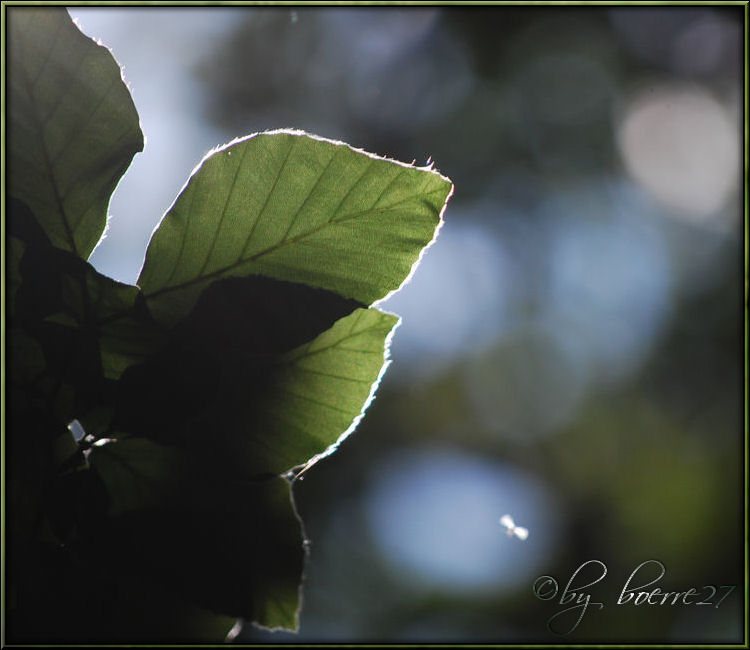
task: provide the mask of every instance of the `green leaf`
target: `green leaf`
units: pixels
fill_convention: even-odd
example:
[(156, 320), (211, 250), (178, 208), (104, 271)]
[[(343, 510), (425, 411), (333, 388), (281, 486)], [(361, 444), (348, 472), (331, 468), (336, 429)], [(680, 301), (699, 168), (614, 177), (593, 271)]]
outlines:
[(108, 513), (112, 516), (118, 516), (143, 508), (163, 507), (178, 497), (181, 484), (186, 480), (187, 464), (183, 453), (175, 448), (157, 444), (147, 439), (132, 438), (93, 446), (89, 455), (89, 463), (100, 475), (110, 496)]
[[(273, 467), (285, 469), (312, 462), (322, 455), (330, 454), (344, 438), (355, 429), (373, 397), (388, 364), (388, 343), (399, 321), (398, 317), (375, 309), (358, 309), (307, 344), (285, 355), (281, 365), (282, 369), (272, 380), (272, 398), (260, 404), (258, 430), (264, 431), (265, 444), (278, 453), (279, 464)], [(251, 456), (262, 453), (255, 440), (249, 439)]]
[(110, 195), (135, 154), (143, 149), (143, 139), (136, 110), (117, 64), (109, 51), (85, 36), (77, 29), (64, 9), (53, 7), (8, 7), (7, 12), (8, 131), (9, 193), (27, 205), (54, 245), (86, 259), (100, 238), (105, 226)]
[(54, 247), (26, 204), (12, 198), (8, 202), (8, 224), (14, 248), (24, 253), (18, 260), (12, 259), (11, 273), (13, 289), (13, 314), (31, 331), (38, 330), (40, 323), (52, 323), (85, 330), (85, 337), (95, 345), (98, 340), (104, 377), (116, 380), (128, 366), (141, 361), (161, 345), (164, 333), (148, 314), (137, 287), (118, 282), (97, 272), (91, 265), (70, 252)]
[(207, 156), (194, 173), (152, 237), (138, 283), (156, 320), (169, 327), (190, 312), (205, 286), (220, 278), (258, 274), (326, 289), (368, 305), (401, 286), (425, 246), (432, 242), (452, 186), (449, 180), (429, 168), (418, 168), (375, 156), (341, 143), (286, 130), (258, 134), (231, 143)]
[[(359, 303), (320, 289), (258, 276), (244, 278), (230, 278), (214, 282), (202, 294), (190, 314), (171, 330), (164, 346), (144, 362), (127, 369), (117, 386), (120, 409), (115, 429), (134, 435), (149, 437), (161, 443), (203, 445), (205, 426), (216, 427), (229, 411), (240, 409), (244, 412), (263, 399), (278, 356), (312, 339), (358, 307)], [(239, 431), (247, 432), (247, 422), (242, 422)]]
[(141, 320), (126, 315), (115, 319), (101, 318), (99, 326), (99, 339), (103, 376), (108, 379), (119, 379), (127, 368), (146, 359), (163, 341), (162, 333)]
[(212, 453), (225, 453), (224, 463), (241, 467), (258, 474), (265, 472), (280, 473), (310, 462), (333, 451), (338, 443), (356, 427), (370, 401), (387, 366), (388, 343), (399, 317), (373, 309), (357, 309), (311, 341), (280, 357), (273, 370), (264, 374), (265, 380), (256, 399), (250, 401), (240, 399), (245, 392), (241, 386), (233, 390), (229, 387), (222, 391), (222, 397), (203, 424), (204, 435), (215, 442)]
[(123, 575), (147, 578), (205, 608), (233, 616), (248, 618), (264, 626), (296, 629), (298, 623), (299, 589), (305, 553), (300, 523), (293, 506), (289, 482), (276, 477), (265, 480), (244, 480), (198, 455), (131, 437), (92, 448), (89, 461), (106, 486), (110, 504), (111, 527), (97, 545), (122, 559), (118, 569)]
[(140, 292), (137, 287), (113, 280), (95, 271), (91, 265), (86, 264), (85, 292), (90, 308), (92, 326), (96, 329), (101, 359), (103, 376), (108, 379), (119, 379), (123, 372), (132, 365), (143, 361), (158, 350), (164, 344), (165, 334), (153, 321), (145, 309)]
[[(88, 263), (69, 252), (52, 246), (41, 231), (22, 227), (34, 223), (25, 218), (14, 218), (11, 223), (25, 238), (27, 247), (19, 265), (20, 282), (14, 300), (14, 313), (17, 329), (23, 329), (41, 345), (49, 374), (75, 390), (75, 401), (69, 399), (65, 422), (74, 417), (91, 425), (90, 410), (104, 408), (108, 391), (107, 380), (117, 380), (128, 366), (144, 361), (164, 344), (164, 333), (148, 315), (137, 287), (117, 282), (99, 273)], [(15, 340), (11, 339), (11, 349), (16, 346)], [(89, 433), (101, 433), (93, 428)]]

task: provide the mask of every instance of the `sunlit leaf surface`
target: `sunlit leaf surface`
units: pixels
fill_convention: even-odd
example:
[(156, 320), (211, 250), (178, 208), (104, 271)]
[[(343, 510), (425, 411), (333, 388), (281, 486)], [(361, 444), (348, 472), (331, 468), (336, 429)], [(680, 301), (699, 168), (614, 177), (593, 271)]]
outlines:
[(204, 287), (215, 279), (254, 273), (324, 288), (368, 305), (401, 286), (423, 248), (432, 241), (452, 184), (432, 169), (414, 167), (380, 158), (338, 143), (290, 130), (254, 135), (224, 147), (203, 160), (153, 236), (138, 282), (156, 319), (169, 326), (189, 311)]

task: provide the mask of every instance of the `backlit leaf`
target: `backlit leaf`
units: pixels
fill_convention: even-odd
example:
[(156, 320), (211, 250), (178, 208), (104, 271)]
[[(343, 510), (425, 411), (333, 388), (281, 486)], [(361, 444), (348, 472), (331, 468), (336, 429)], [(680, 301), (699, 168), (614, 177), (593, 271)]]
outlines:
[(234, 427), (224, 418), (218, 419), (224, 435), (217, 428), (214, 434), (226, 440), (225, 447), (249, 466), (258, 466), (257, 471), (282, 472), (312, 461), (320, 455), (332, 451), (341, 440), (356, 427), (370, 401), (387, 366), (388, 344), (399, 317), (373, 309), (358, 309), (310, 342), (284, 355), (280, 360), (276, 372), (269, 375), (269, 385), (251, 412), (237, 405), (231, 417), (239, 417)]
[(452, 186), (449, 180), (429, 168), (419, 168), (378, 157), (340, 143), (293, 131), (276, 131), (249, 136), (211, 153), (198, 167), (152, 237), (138, 282), (157, 321), (170, 326), (190, 311), (204, 287), (220, 278), (258, 274), (323, 288), (368, 305), (401, 286), (425, 246), (433, 240)]
[(107, 49), (96, 44), (77, 29), (64, 9), (56, 7), (7, 7), (7, 17), (8, 115), (8, 157), (13, 163), (9, 165), (8, 190), (10, 195), (24, 202), (44, 229), (53, 245), (87, 259), (104, 230), (111, 193), (136, 152), (143, 149), (143, 139), (136, 110), (117, 64)]

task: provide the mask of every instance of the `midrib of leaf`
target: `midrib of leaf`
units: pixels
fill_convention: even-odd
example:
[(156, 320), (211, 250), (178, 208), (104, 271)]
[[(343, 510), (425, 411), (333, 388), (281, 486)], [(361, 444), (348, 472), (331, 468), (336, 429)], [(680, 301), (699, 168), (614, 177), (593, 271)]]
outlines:
[[(253, 262), (288, 245), (294, 244), (333, 225), (343, 223), (349, 220), (365, 215), (381, 214), (421, 196), (428, 196), (438, 193), (444, 193), (444, 188), (437, 188), (428, 192), (417, 194), (380, 208), (369, 208), (334, 219), (332, 219), (290, 239), (282, 238), (282, 240), (253, 255), (206, 274), (197, 276), (193, 278), (174, 285), (167, 286), (150, 293), (144, 293), (145, 297), (152, 298), (173, 291), (188, 287), (212, 278), (221, 276), (229, 271), (248, 263)], [(181, 244), (182, 248), (187, 237), (183, 235)]]
[[(274, 193), (288, 161), (297, 139), (292, 139), (285, 157), (279, 168), (271, 188), (247, 236), (238, 262), (232, 265), (208, 274), (204, 274), (205, 268), (209, 263), (220, 233), (223, 227), (227, 209), (233, 197), (238, 177), (250, 148), (245, 147), (241, 157), (236, 166), (230, 187), (227, 192), (221, 214), (214, 232), (209, 250), (195, 280), (177, 285), (172, 285), (175, 289), (190, 285), (204, 278), (210, 278), (225, 272), (247, 261), (242, 259), (247, 249), (250, 244), (257, 225), (262, 219), (269, 202)], [(180, 250), (177, 260), (167, 281), (169, 282), (179, 267), (184, 250), (184, 245), (187, 237), (183, 235)], [(154, 296), (164, 292), (160, 291), (147, 295)], [(195, 195), (191, 195), (191, 208)], [(291, 224), (286, 233), (291, 229)]]

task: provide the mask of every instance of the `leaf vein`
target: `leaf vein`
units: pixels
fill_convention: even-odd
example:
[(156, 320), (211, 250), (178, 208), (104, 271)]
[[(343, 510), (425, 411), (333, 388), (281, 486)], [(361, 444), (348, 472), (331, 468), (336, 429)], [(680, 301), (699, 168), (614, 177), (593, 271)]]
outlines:
[[(366, 214), (372, 215), (385, 213), (401, 205), (422, 197), (444, 192), (444, 188), (438, 188), (418, 195), (413, 195), (381, 208), (370, 208), (346, 215), (333, 221), (321, 224), (284, 242), (279, 242), (246, 258), (242, 256), (237, 261), (208, 274), (185, 281), (175, 285), (167, 285), (148, 294), (148, 297), (154, 297), (172, 291), (181, 289), (201, 281), (215, 277), (219, 277), (248, 262), (254, 262), (266, 255), (271, 254), (285, 245), (295, 244), (315, 234), (329, 226), (333, 223), (338, 224), (351, 220)], [(252, 234), (252, 230), (245, 245), (245, 250), (249, 244)]]
[(26, 87), (26, 92), (31, 102), (29, 109), (32, 119), (37, 125), (37, 129), (39, 136), (40, 147), (42, 152), (42, 164), (51, 182), (53, 192), (53, 196), (57, 209), (62, 221), (66, 237), (68, 239), (71, 250), (75, 255), (79, 256), (74, 238), (62, 199), (58, 182), (52, 166), (46, 141), (43, 124), (36, 105), (33, 101), (34, 94), (30, 84), (30, 80), (28, 76), (28, 71), (22, 67), (23, 72), (21, 77)]
[(70, 132), (64, 144), (51, 160), (52, 164), (56, 164), (59, 160), (66, 152), (71, 143), (88, 127), (91, 122), (93, 117), (97, 113), (111, 93), (121, 80), (117, 77), (113, 77), (109, 85), (99, 100), (86, 117), (85, 117), (77, 124), (77, 128)]
[[(177, 271), (184, 254), (187, 237), (187, 226), (182, 233), (179, 252), (174, 264), (171, 267), (170, 274), (166, 281), (167, 286)], [(195, 191), (190, 191), (190, 202), (186, 213), (190, 214), (195, 197)], [(198, 279), (194, 280), (188, 281), (184, 284), (192, 283)], [(187, 219), (185, 219), (185, 223), (187, 223)]]
[(209, 262), (224, 223), (228, 206), (231, 201), (237, 182), (238, 177), (241, 170), (248, 151), (250, 147), (245, 147), (241, 158), (238, 162), (233, 176), (230, 188), (228, 189), (226, 197), (218, 223), (215, 230), (205, 259), (198, 273), (198, 278), (202, 275)]
[(332, 211), (331, 215), (327, 221), (326, 224), (334, 222), (337, 215), (342, 206), (355, 188), (369, 173), (376, 160), (374, 159), (370, 159), (367, 165), (346, 193), (337, 204), (336, 208)]
[(353, 339), (363, 334), (373, 332), (377, 332), (379, 328), (375, 325), (367, 328), (346, 334), (333, 343), (313, 350), (308, 350), (297, 355), (288, 361), (288, 365), (296, 365), (298, 361), (324, 352), (331, 349), (335, 348), (343, 350), (359, 352), (366, 352), (372, 354), (376, 354), (376, 352), (359, 349), (348, 348), (341, 345), (342, 342)]
[[(72, 87), (77, 82), (78, 78), (81, 74), (81, 68), (87, 57), (87, 53), (84, 51), (79, 54), (78, 60), (70, 64), (71, 69), (74, 70), (73, 77), (67, 80), (66, 79), (68, 88)], [(62, 100), (62, 92), (48, 114), (44, 116), (40, 116), (40, 123), (43, 128), (46, 128), (49, 123), (64, 103)]]
[(53, 38), (44, 60), (38, 69), (33, 79), (29, 79), (29, 89), (33, 91), (42, 75), (51, 58), (52, 53), (56, 47), (60, 35), (63, 30), (63, 21), (58, 21), (57, 27)]
[(282, 244), (286, 241), (299, 215), (308, 202), (313, 193), (313, 191), (330, 167), (340, 150), (336, 149), (326, 165), (316, 179), (311, 189), (304, 200), (297, 209), (292, 217), (288, 226), (280, 242)]
[(303, 372), (334, 379), (356, 383), (367, 384), (373, 384), (372, 380), (355, 378), (336, 374), (304, 367), (297, 364), (295, 364), (297, 369)]
[(407, 168), (402, 167), (385, 186), (373, 203), (373, 206), (376, 206), (387, 191), (405, 172)]
[(288, 388), (282, 385), (277, 385), (276, 388), (281, 391), (298, 398), (345, 415), (352, 418), (354, 417), (349, 410), (343, 409), (315, 398), (303, 395)]
[(273, 184), (255, 221), (252, 226), (244, 244), (242, 252), (240, 256), (240, 261), (244, 256), (252, 240), (252, 237), (258, 224), (262, 218), (271, 199), (275, 192), (278, 183), (286, 166), (297, 141), (297, 138), (292, 138), (286, 155), (277, 173)]

